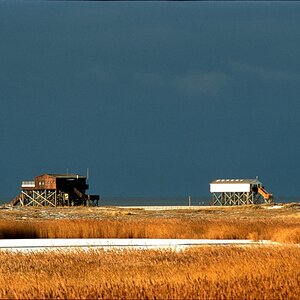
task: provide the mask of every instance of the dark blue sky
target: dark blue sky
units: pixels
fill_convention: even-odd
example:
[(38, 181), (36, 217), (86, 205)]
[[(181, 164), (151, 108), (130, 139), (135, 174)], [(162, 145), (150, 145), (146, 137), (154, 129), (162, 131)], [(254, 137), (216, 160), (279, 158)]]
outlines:
[(0, 1), (0, 91), (1, 103), (0, 118), (1, 196), (17, 195), (22, 180), (29, 180), (42, 173), (65, 173), (68, 167), (69, 172), (85, 174), (86, 168), (90, 169), (91, 192), (109, 196), (178, 196), (193, 195), (208, 196), (209, 181), (218, 178), (251, 178), (258, 175), (268, 190), (278, 195), (300, 196), (299, 174), (300, 164), (300, 116), (300, 2), (60, 2)]

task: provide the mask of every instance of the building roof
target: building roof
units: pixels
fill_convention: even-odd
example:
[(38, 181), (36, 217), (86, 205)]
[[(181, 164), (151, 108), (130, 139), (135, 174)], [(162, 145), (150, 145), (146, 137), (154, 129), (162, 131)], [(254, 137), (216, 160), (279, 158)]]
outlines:
[(261, 182), (257, 179), (217, 179), (213, 181), (209, 184), (261, 184)]
[(84, 176), (76, 174), (51, 174), (45, 173), (47, 174), (43, 174), (36, 177), (47, 175), (48, 175), (52, 177), (58, 178), (62, 178), (66, 179), (71, 178), (77, 179), (78, 178), (86, 178), (86, 176)]

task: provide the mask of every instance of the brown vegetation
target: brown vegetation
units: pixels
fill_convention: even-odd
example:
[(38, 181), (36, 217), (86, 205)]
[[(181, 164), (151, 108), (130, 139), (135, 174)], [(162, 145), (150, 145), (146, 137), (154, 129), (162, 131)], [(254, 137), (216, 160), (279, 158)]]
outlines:
[(298, 299), (300, 292), (300, 248), (294, 244), (289, 246), (246, 246), (242, 247), (222, 246), (206, 246), (194, 248), (181, 252), (163, 251), (104, 251), (98, 250), (86, 252), (79, 252), (22, 254), (2, 253), (0, 257), (0, 298), (42, 299), (46, 298), (75, 299), (172, 299)]
[[(145, 250), (127, 251), (105, 251), (101, 250), (70, 252), (16, 253), (0, 252), (0, 299), (24, 298), (92, 299), (98, 298), (107, 299), (274, 299), (297, 299), (300, 292), (300, 245), (285, 244), (281, 246), (204, 246), (191, 248), (182, 252)], [(0, 238), (163, 238), (262, 239), (291, 243), (299, 243), (300, 231), (300, 222), (299, 205), (288, 205), (283, 208), (271, 210), (258, 206), (223, 208), (203, 208), (195, 210), (149, 211), (138, 209), (96, 208), (21, 208), (0, 210)]]
[(291, 243), (300, 243), (300, 218), (299, 205), (291, 206), (287, 205), (286, 208), (271, 210), (256, 206), (240, 207), (209, 208), (196, 210), (149, 211), (133, 209), (125, 209), (73, 208), (27, 208), (8, 210), (0, 210), (0, 238), (163, 238), (216, 239), (239, 239), (268, 240)]

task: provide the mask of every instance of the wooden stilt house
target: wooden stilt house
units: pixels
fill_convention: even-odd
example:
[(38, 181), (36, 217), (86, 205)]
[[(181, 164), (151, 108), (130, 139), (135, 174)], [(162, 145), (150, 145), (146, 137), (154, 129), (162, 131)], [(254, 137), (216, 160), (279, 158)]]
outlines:
[(75, 174), (45, 174), (37, 176), (33, 181), (23, 181), (21, 187), (21, 193), (10, 202), (11, 205), (32, 206), (67, 206), (90, 205), (98, 205), (99, 197), (98, 195), (87, 195), (86, 191), (88, 188), (87, 177)]

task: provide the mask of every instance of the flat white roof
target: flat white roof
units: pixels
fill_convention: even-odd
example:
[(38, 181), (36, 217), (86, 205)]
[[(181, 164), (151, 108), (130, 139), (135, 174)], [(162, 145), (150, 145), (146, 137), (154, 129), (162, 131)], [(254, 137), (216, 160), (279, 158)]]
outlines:
[(261, 184), (261, 182), (257, 179), (217, 179), (213, 181), (209, 184)]

